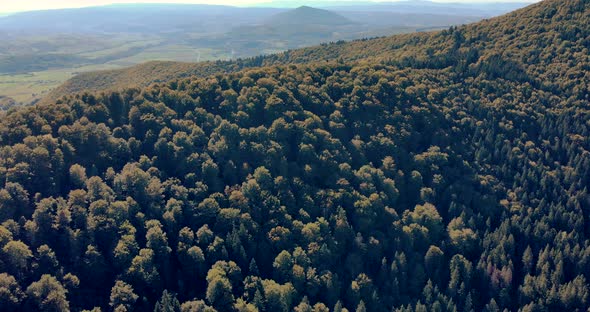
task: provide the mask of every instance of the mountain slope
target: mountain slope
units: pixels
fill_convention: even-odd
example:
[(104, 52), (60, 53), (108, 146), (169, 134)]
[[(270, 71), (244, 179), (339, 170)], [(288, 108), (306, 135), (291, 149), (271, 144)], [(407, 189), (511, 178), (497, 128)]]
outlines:
[[(331, 45), (237, 63), (202, 63), (192, 76), (167, 80), (144, 87), (97, 93), (85, 92), (67, 95), (58, 102), (11, 110), (0, 115), (0, 262), (1, 306), (7, 310), (66, 311), (70, 310), (293, 311), (586, 311), (590, 306), (590, 109), (588, 98), (588, 39), (590, 3), (584, 0), (550, 0), (495, 20), (446, 31)], [(173, 64), (153, 63), (149, 73), (156, 73)], [(280, 65), (239, 69), (273, 62)], [(182, 69), (172, 69), (168, 76), (176, 75)], [(335, 55), (343, 59), (324, 61)]]
[[(562, 68), (563, 63), (575, 57), (579, 59), (577, 70), (584, 69), (588, 61), (588, 53), (583, 52), (590, 44), (586, 26), (590, 19), (584, 11), (588, 4), (580, 0), (567, 0), (563, 5), (557, 1), (544, 1), (506, 15), (470, 25), (459, 27), (452, 33), (448, 31), (402, 35), (347, 43), (340, 43), (289, 51), (284, 53), (240, 61), (193, 64), (177, 64), (164, 71), (163, 77), (148, 71), (154, 64), (142, 65), (128, 69), (98, 73), (83, 74), (70, 80), (51, 94), (49, 98), (56, 98), (64, 94), (86, 90), (94, 91), (131, 86), (145, 86), (154, 81), (164, 81), (174, 76), (181, 77), (192, 75), (208, 75), (214, 72), (232, 71), (244, 67), (294, 63), (305, 63), (341, 59), (345, 61), (355, 61), (368, 58), (384, 60), (389, 59), (398, 61), (412, 59), (423, 61), (431, 58), (431, 55), (443, 56), (449, 53), (455, 45), (459, 45), (459, 50), (477, 49), (481, 56), (480, 61), (500, 54), (504, 60), (510, 59), (520, 63), (526, 71), (546, 84), (552, 84), (556, 78), (565, 74)], [(559, 51), (559, 62), (554, 62), (557, 48), (549, 42), (565, 43), (569, 46)], [(96, 80), (105, 82), (99, 85), (93, 85)], [(108, 76), (108, 80), (100, 78)]]

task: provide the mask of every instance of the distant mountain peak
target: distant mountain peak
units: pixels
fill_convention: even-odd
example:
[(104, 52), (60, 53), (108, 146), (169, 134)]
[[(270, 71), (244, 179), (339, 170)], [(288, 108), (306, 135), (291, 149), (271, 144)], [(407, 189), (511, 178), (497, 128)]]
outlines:
[(272, 25), (296, 25), (300, 24), (329, 25), (333, 26), (342, 25), (354, 24), (354, 22), (343, 16), (334, 12), (327, 10), (304, 5), (291, 10), (277, 14), (270, 19), (267, 24)]

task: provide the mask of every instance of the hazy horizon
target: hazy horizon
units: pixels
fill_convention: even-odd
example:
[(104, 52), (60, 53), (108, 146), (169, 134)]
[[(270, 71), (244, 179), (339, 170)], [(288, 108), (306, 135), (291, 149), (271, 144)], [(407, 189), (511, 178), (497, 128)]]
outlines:
[[(88, 0), (84, 1), (76, 0), (59, 0), (49, 2), (45, 0), (28, 0), (4, 4), (0, 9), (0, 14), (8, 14), (29, 11), (58, 9), (77, 8), (118, 4), (202, 4), (213, 5), (224, 5), (248, 7), (249, 6), (259, 6), (267, 4), (270, 6), (280, 6), (280, 2), (289, 2), (289, 6), (308, 5), (313, 6), (315, 1), (289, 1), (249, 0), (226, 0), (222, 1), (216, 0), (141, 0), (137, 1), (131, 0)], [(450, 3), (521, 3), (523, 2), (534, 3), (542, 0), (429, 0), (433, 2)], [(356, 0), (325, 0), (321, 3), (330, 2), (334, 2), (334, 4), (344, 4), (352, 2), (364, 2)], [(369, 0), (365, 2), (381, 3), (407, 1), (407, 0), (373, 1)], [(425, 1), (423, 0), (408, 0), (411, 1)]]

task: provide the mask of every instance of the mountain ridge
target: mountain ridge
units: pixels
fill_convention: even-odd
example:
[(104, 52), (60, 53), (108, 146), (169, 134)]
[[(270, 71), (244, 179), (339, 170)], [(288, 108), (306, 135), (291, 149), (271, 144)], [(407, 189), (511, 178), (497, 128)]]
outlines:
[(328, 10), (320, 9), (307, 6), (300, 6), (300, 7), (284, 12), (277, 14), (266, 21), (265, 25), (278, 26), (309, 25), (307, 24), (318, 25), (346, 25), (353, 24), (352, 21), (338, 14)]
[[(227, 67), (229, 72), (248, 67), (263, 66), (276, 64), (301, 63), (341, 59), (347, 61), (357, 61), (364, 58), (393, 59), (401, 60), (410, 57), (423, 59), (427, 58), (426, 49), (413, 50), (418, 46), (428, 44), (440, 54), (451, 48), (444, 38), (448, 32), (425, 32), (365, 40), (358, 40), (348, 43), (335, 43), (314, 47), (295, 50), (268, 56), (235, 61), (210, 62), (198, 64), (153, 62), (128, 69), (82, 74), (70, 80), (52, 92), (47, 98), (54, 99), (64, 94), (84, 90), (97, 91), (128, 86), (145, 86), (156, 80), (161, 81), (177, 76), (184, 77), (192, 75), (208, 75), (225, 70), (216, 66)], [(528, 44), (536, 44), (530, 38), (542, 37), (546, 32), (537, 33), (526, 28), (526, 23), (532, 23), (536, 20), (538, 25), (545, 22), (541, 10), (554, 9), (559, 3), (553, 0), (546, 0), (508, 14), (476, 23), (458, 27), (459, 30), (468, 32), (473, 38), (486, 34), (490, 37), (483, 41), (478, 41), (478, 48), (497, 51), (504, 51), (511, 45), (519, 45), (517, 37)], [(488, 46), (492, 39), (504, 36), (504, 31), (497, 31), (501, 24), (507, 24), (512, 27), (525, 29), (526, 33), (517, 29), (511, 39), (497, 41), (491, 49)], [(133, 77), (154, 77), (138, 83), (133, 83)], [(157, 73), (152, 76), (154, 66), (159, 67), (163, 73), (159, 78)], [(560, 74), (559, 66), (551, 66), (550, 70), (556, 75)], [(141, 75), (142, 69), (149, 70), (151, 74)], [(93, 81), (100, 81), (101, 85), (93, 88)], [(173, 65), (167, 70), (164, 65)], [(109, 78), (102, 79), (102, 75)]]
[[(122, 68), (153, 60), (189, 62), (208, 60), (243, 58), (311, 46), (326, 42), (357, 39), (426, 30), (438, 29), (480, 20), (487, 14), (474, 15), (462, 14), (463, 9), (453, 9), (453, 16), (443, 12), (439, 14), (421, 13), (419, 8), (413, 13), (396, 13), (386, 10), (377, 14), (358, 7), (358, 11), (334, 12), (342, 16), (323, 14), (318, 23), (309, 23), (310, 19), (304, 16), (290, 19), (298, 24), (288, 23), (282, 26), (284, 18), (268, 23), (270, 17), (287, 9), (223, 7), (208, 5), (190, 5), (134, 4), (57, 10), (24, 12), (0, 20), (0, 41), (12, 43), (0, 46), (0, 70), (0, 74), (17, 76), (16, 89), (12, 79), (0, 79), (0, 94), (14, 98), (19, 104), (28, 105), (36, 101), (80, 72)], [(369, 5), (369, 9), (379, 11), (381, 7)], [(344, 21), (341, 16), (354, 22)]]

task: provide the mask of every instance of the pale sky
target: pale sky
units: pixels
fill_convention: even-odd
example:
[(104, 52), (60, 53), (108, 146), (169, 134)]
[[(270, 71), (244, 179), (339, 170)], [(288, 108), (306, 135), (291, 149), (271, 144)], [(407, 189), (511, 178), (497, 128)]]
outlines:
[[(217, 4), (224, 5), (245, 6), (271, 2), (268, 0), (138, 0), (140, 1), (132, 0), (0, 0), (0, 12), (4, 13), (13, 12), (37, 10), (55, 9), (64, 8), (77, 8), (81, 7), (105, 5), (116, 3), (182, 3), (205, 4)], [(482, 3), (489, 2), (536, 2), (540, 0), (433, 0), (437, 2), (478, 2)], [(347, 0), (342, 1), (335, 0), (333, 1), (343, 3)], [(304, 1), (307, 3), (313, 2), (311, 1)], [(384, 3), (389, 1), (380, 1)]]

